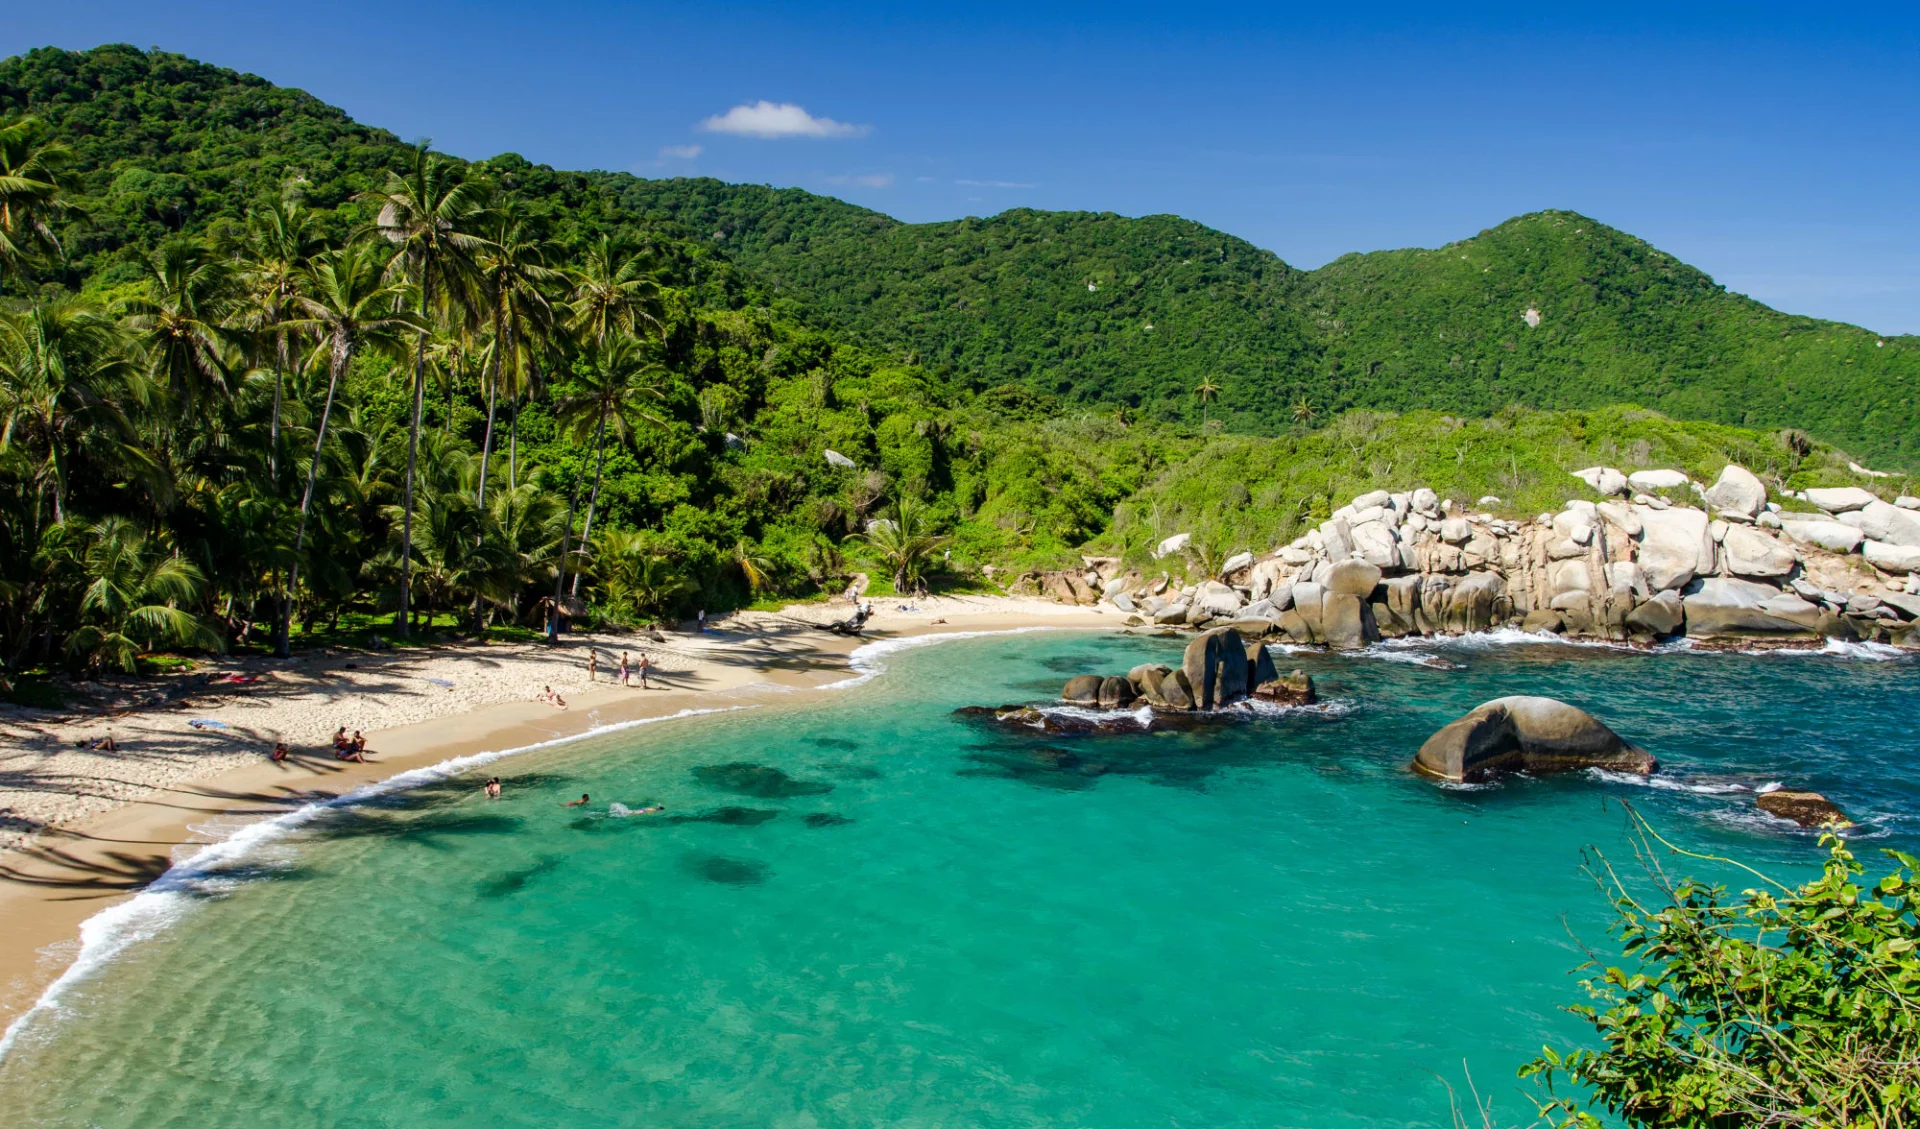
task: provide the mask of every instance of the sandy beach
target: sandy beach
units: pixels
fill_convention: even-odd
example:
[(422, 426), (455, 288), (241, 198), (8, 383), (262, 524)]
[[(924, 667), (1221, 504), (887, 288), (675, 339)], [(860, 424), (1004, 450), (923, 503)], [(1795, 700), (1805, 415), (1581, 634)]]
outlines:
[[(606, 725), (793, 697), (849, 678), (848, 656), (861, 644), (923, 635), (1042, 627), (1119, 628), (1119, 615), (1035, 599), (957, 595), (919, 600), (903, 611), (899, 601), (878, 601), (862, 639), (843, 638), (807, 625), (844, 615), (846, 607), (804, 606), (778, 613), (746, 612), (714, 620), (705, 633), (571, 635), (554, 649), (538, 644), (454, 645), (379, 652), (332, 650), (279, 661), (261, 658), (215, 659), (191, 673), (102, 685), (92, 706), (50, 711), (0, 706), (0, 1028), (24, 1011), (78, 954), (80, 922), (139, 891), (184, 856), (246, 824), (450, 758), (579, 736)], [(341, 726), (368, 736), (368, 764), (340, 761), (331, 753), (330, 736)], [(649, 689), (619, 686), (615, 670), (622, 652), (650, 657)], [(288, 742), (293, 756), (278, 765), (267, 758), (276, 740)], [(568, 703), (564, 711), (536, 700), (549, 687)], [(589, 682), (589, 651), (598, 651), (598, 675)], [(114, 751), (88, 748), (111, 732)]]

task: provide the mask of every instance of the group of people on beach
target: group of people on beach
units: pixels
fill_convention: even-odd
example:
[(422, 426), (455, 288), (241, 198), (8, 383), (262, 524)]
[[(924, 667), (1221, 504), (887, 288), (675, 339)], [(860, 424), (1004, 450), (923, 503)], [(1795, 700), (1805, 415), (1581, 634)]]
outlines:
[[(616, 677), (622, 687), (630, 687), (635, 676), (639, 679), (642, 689), (651, 689), (648, 680), (649, 671), (653, 668), (653, 663), (644, 651), (639, 652), (637, 658), (630, 658), (628, 652), (621, 651)], [(598, 649), (590, 647), (586, 666), (589, 683), (597, 681), (598, 666)]]
[(333, 735), (332, 744), (335, 756), (340, 760), (366, 764), (367, 740), (360, 731), (355, 730), (351, 738), (347, 737), (347, 729), (343, 726)]

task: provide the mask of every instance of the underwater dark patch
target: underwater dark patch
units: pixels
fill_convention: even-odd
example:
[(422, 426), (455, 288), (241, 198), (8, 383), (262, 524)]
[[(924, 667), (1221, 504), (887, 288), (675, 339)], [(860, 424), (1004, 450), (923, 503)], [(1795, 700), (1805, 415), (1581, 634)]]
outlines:
[(855, 764), (831, 764), (815, 766), (815, 770), (837, 778), (853, 780), (876, 780), (884, 778), (884, 774), (879, 770), (870, 766)]
[(779, 768), (747, 762), (732, 762), (725, 764), (694, 767), (691, 771), (697, 780), (708, 787), (762, 799), (781, 799), (824, 794), (832, 790), (832, 784), (794, 779)]
[(556, 868), (561, 860), (557, 857), (544, 857), (529, 866), (510, 871), (477, 884), (477, 891), (480, 898), (491, 899), (505, 897), (520, 892), (535, 878)]
[(807, 739), (807, 743), (821, 748), (843, 750), (854, 750), (860, 747), (859, 742), (843, 738), (824, 736), (819, 736)]
[(690, 855), (683, 860), (683, 866), (692, 874), (707, 881), (724, 885), (743, 886), (759, 884), (765, 881), (770, 869), (762, 862), (712, 855)]
[(839, 813), (829, 812), (810, 813), (802, 820), (807, 827), (816, 829), (844, 825), (854, 822), (852, 818)]

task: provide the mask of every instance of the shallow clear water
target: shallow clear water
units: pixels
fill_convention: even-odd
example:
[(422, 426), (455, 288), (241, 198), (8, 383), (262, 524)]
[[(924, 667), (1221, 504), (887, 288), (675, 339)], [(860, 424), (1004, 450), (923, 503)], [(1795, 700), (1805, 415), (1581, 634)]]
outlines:
[[(1920, 663), (1833, 656), (1636, 655), (1593, 648), (1462, 643), (1351, 656), (1279, 655), (1312, 671), (1333, 708), (1244, 720), (1199, 733), (1049, 740), (994, 733), (953, 717), (953, 707), (1045, 698), (1070, 674), (1177, 655), (1177, 640), (1049, 632), (955, 642), (887, 655), (885, 676), (817, 703), (665, 722), (520, 755), (473, 775), (324, 815), (180, 898), (170, 924), (75, 986), (0, 1061), (0, 1122), (17, 1127), (620, 1126), (1435, 1125), (1466, 1071), (1513, 1121), (1528, 1109), (1512, 1070), (1545, 1043), (1582, 1037), (1566, 1014), (1581, 940), (1604, 943), (1605, 907), (1580, 869), (1584, 846), (1627, 858), (1623, 797), (1677, 841), (1800, 878), (1819, 860), (1813, 837), (1753, 814), (1750, 788), (1774, 779), (1824, 790), (1863, 820), (1869, 842), (1919, 842)], [(1514, 692), (1554, 694), (1587, 707), (1662, 758), (1679, 789), (1579, 776), (1446, 791), (1404, 770), (1425, 735), (1483, 699)], [(610, 817), (609, 803), (669, 805), (665, 815)], [(506, 799), (489, 804), (476, 787), (487, 772), (506, 778)]]

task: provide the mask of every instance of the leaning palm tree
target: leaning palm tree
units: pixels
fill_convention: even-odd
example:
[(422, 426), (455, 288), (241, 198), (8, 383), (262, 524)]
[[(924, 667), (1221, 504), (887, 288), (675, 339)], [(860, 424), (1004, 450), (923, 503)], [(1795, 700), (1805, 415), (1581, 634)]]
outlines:
[(568, 272), (571, 288), (568, 303), (568, 329), (583, 340), (602, 344), (618, 332), (637, 333), (644, 328), (661, 329), (661, 286), (650, 269), (649, 256), (631, 252), (610, 237), (603, 236), (587, 250), (579, 267)]
[(486, 231), (488, 244), (480, 250), (479, 261), (490, 338), (487, 344), (486, 374), (487, 416), (483, 438), (476, 504), (484, 507), (498, 397), (504, 385), (513, 389), (517, 423), (517, 395), (531, 366), (534, 352), (552, 327), (553, 311), (545, 290), (565, 276), (545, 265), (550, 246), (530, 221), (509, 204), (492, 210)]
[(1214, 383), (1211, 376), (1205, 376), (1199, 385), (1195, 386), (1194, 393), (1202, 405), (1203, 411), (1203, 430), (1206, 426), (1208, 414), (1207, 410), (1209, 402), (1217, 398), (1221, 387)]
[(307, 259), (322, 248), (324, 241), (310, 212), (297, 201), (283, 201), (279, 206), (250, 211), (236, 250), (240, 258), (240, 279), (243, 290), (242, 319), (271, 354), (274, 380), (268, 455), (270, 484), (277, 486), (281, 456), (282, 405), (284, 382), (290, 367), (292, 339), (301, 327), (300, 288)]
[(0, 127), (0, 273), (0, 284), (5, 282), (5, 273), (23, 274), (26, 266), (40, 256), (59, 257), (63, 251), (51, 224), (75, 210), (69, 198), (80, 187), (72, 150), (64, 143), (48, 139), (46, 126), (38, 118), (26, 117)]
[[(661, 385), (665, 372), (638, 339), (623, 333), (590, 348), (585, 357), (586, 374), (578, 381), (574, 392), (554, 404), (555, 419), (579, 440), (591, 432), (595, 457), (595, 473), (581, 543), (587, 544), (604, 469), (606, 438), (610, 426), (620, 443), (630, 446), (637, 421), (644, 420), (663, 426), (664, 420), (639, 408), (641, 397), (658, 401), (665, 398)], [(563, 533), (560, 559), (548, 629), (548, 642), (557, 642), (559, 607), (565, 584), (572, 518), (580, 486), (576, 480)], [(578, 595), (577, 578), (573, 594)]]
[(199, 568), (185, 558), (161, 551), (127, 519), (113, 516), (95, 525), (80, 562), (89, 581), (79, 604), (84, 623), (67, 638), (66, 652), (92, 670), (110, 668), (135, 673), (137, 657), (157, 646), (189, 646), (212, 650), (223, 649), (220, 635), (180, 605), (197, 601), (205, 584)]
[(903, 495), (898, 499), (889, 516), (870, 522), (866, 533), (859, 538), (877, 551), (881, 558), (893, 571), (893, 583), (896, 592), (906, 592), (911, 584), (922, 578), (933, 553), (948, 541), (946, 537), (933, 534), (923, 510)]
[(174, 397), (181, 413), (189, 413), (207, 397), (230, 392), (229, 377), (238, 362), (242, 334), (230, 324), (240, 305), (235, 270), (200, 240), (182, 237), (166, 241), (146, 259), (145, 293), (126, 302), (128, 326), (136, 332), (145, 350), (154, 383)]
[(404, 338), (423, 324), (419, 316), (400, 308), (401, 287), (386, 276), (383, 263), (373, 246), (352, 245), (319, 255), (311, 261), (299, 294), (299, 308), (305, 321), (319, 332), (320, 340), (309, 363), (327, 365), (328, 383), (301, 500), (292, 564), (276, 632), (276, 654), (287, 656), (293, 595), (296, 590), (316, 478), (321, 467), (331, 413), (339, 386), (357, 350), (364, 347), (394, 355), (402, 351)]
[(137, 457), (137, 432), (128, 412), (144, 404), (147, 386), (128, 354), (125, 337), (116, 321), (84, 298), (69, 297), (0, 314), (0, 454), (21, 454), (36, 493), (34, 527), (39, 527), (42, 499), (50, 501), (55, 524), (66, 520), (66, 498), (74, 460), (84, 448), (107, 449), (130, 458)]
[(734, 565), (739, 569), (751, 595), (756, 597), (771, 584), (774, 565), (770, 559), (756, 553), (745, 539), (740, 539), (736, 543), (731, 555)]
[(472, 310), (476, 278), (475, 257), (487, 241), (471, 229), (479, 222), (486, 199), (482, 187), (465, 181), (457, 168), (431, 153), (425, 143), (416, 146), (405, 174), (390, 172), (382, 190), (362, 194), (361, 199), (380, 208), (373, 229), (396, 247), (389, 272), (413, 284), (420, 321), (413, 373), (413, 400), (410, 420), (408, 468), (404, 487), (397, 629), (404, 638), (409, 632), (409, 593), (414, 489), (428, 342), (434, 317)]

